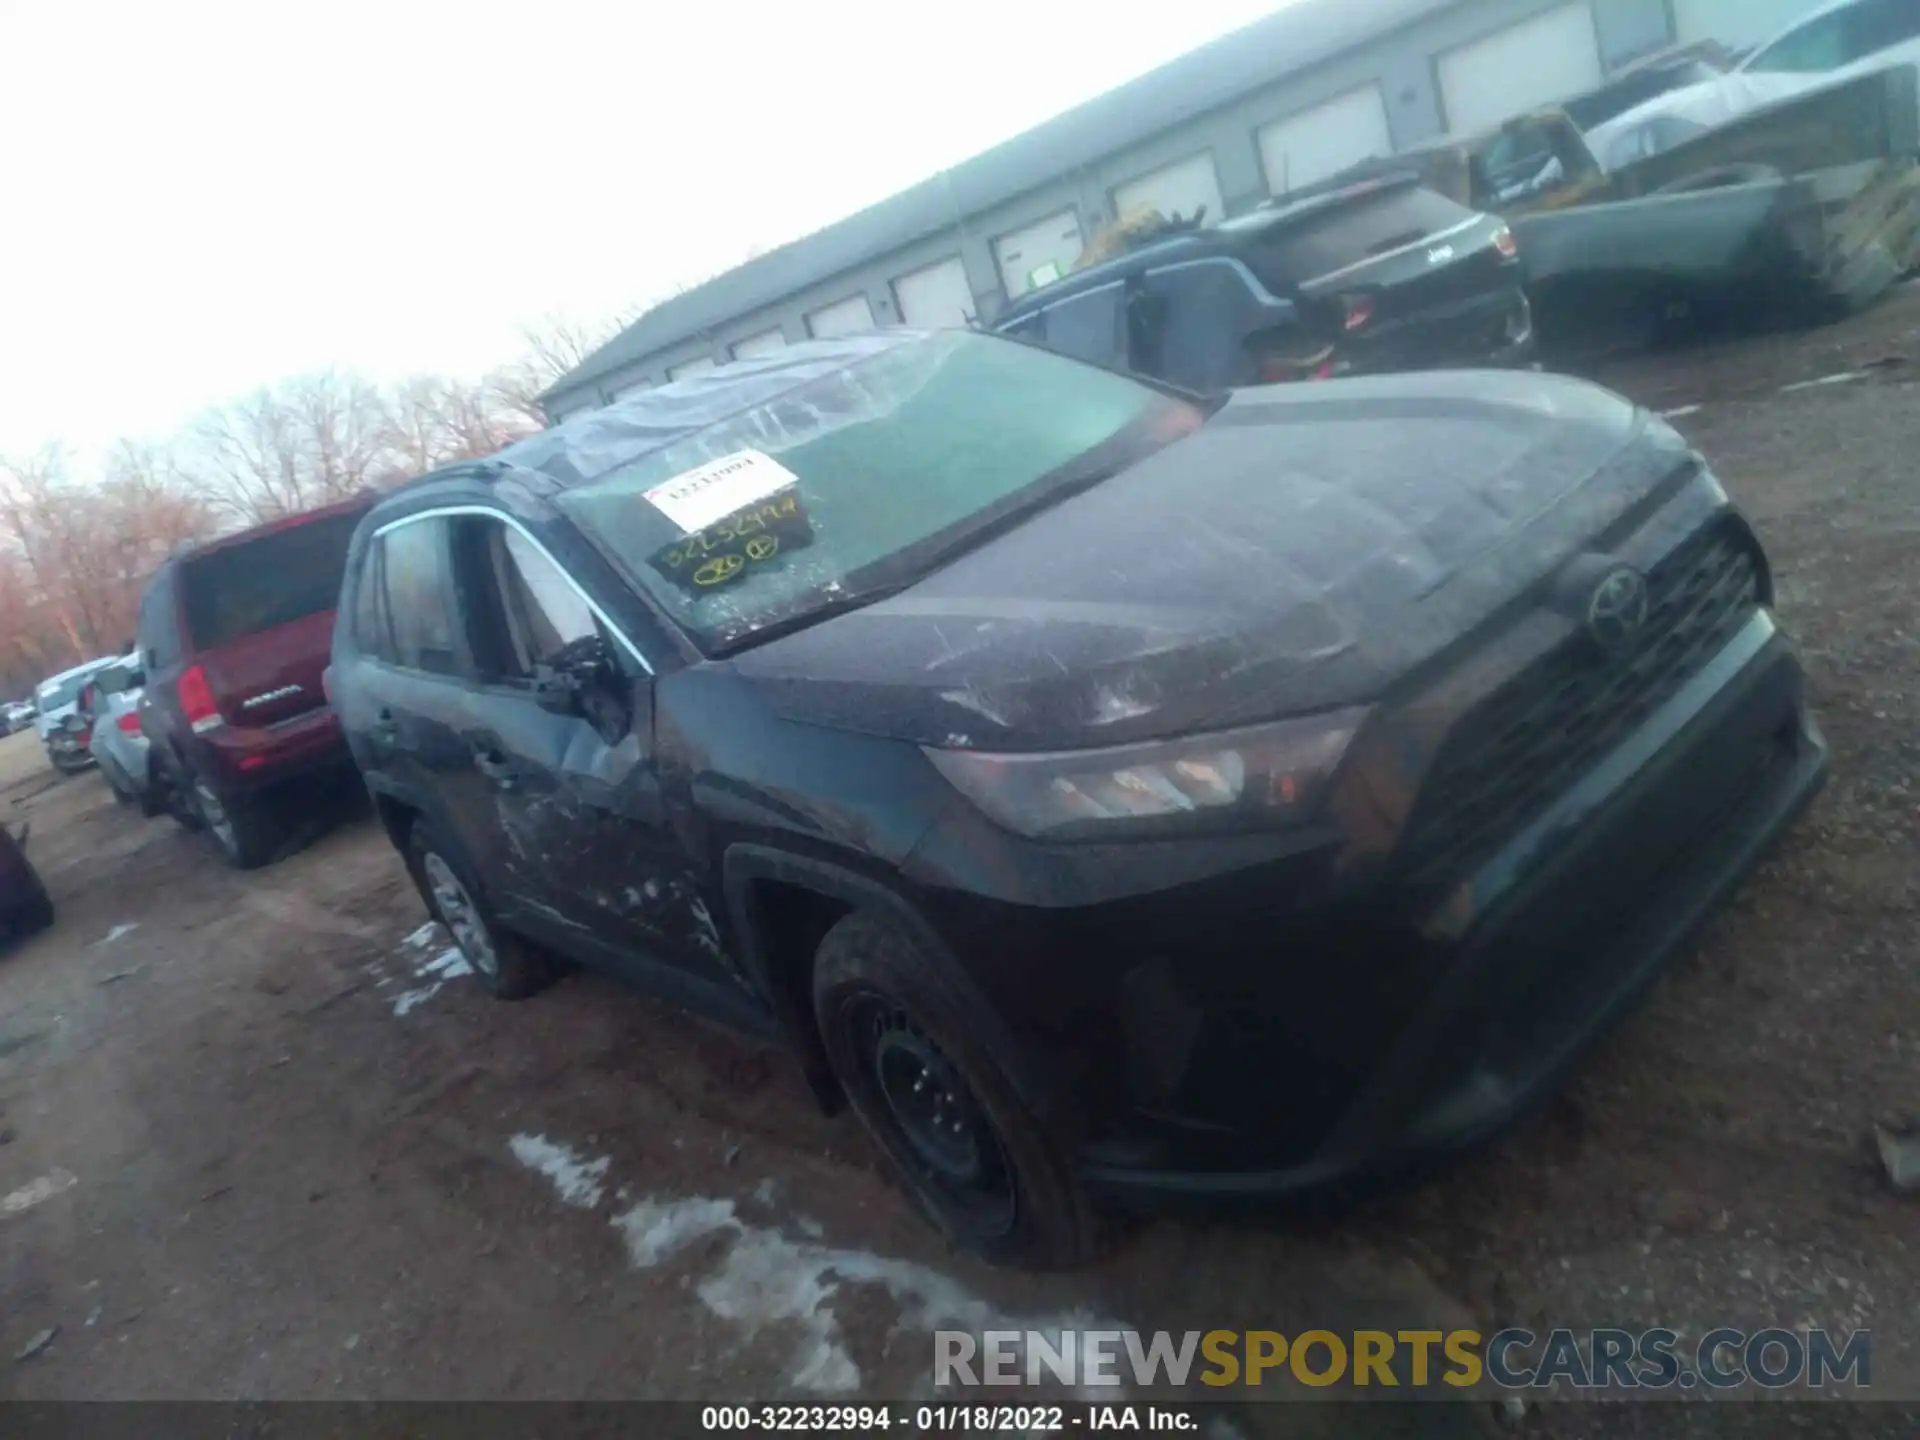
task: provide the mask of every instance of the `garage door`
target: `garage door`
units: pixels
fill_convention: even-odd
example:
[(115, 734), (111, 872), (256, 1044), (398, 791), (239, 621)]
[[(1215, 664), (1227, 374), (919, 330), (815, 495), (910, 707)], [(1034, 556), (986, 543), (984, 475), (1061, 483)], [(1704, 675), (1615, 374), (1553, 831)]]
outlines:
[(669, 368), (668, 375), (670, 380), (679, 380), (717, 369), (716, 361), (709, 357), (700, 357)]
[(1214, 162), (1211, 153), (1203, 153), (1127, 182), (1113, 189), (1113, 198), (1116, 214), (1125, 216), (1136, 211), (1158, 211), (1163, 215), (1190, 218), (1204, 208), (1206, 223), (1216, 223), (1224, 217), (1224, 208)]
[(1488, 130), (1514, 115), (1539, 106), (1553, 104), (1599, 85), (1603, 77), (1592, 11), (1587, 2), (1563, 6), (1437, 57), (1444, 115), (1451, 133), (1469, 135)]
[(1385, 106), (1379, 87), (1370, 85), (1346, 93), (1331, 101), (1264, 126), (1256, 133), (1268, 189), (1274, 196), (1312, 183), (1374, 156), (1393, 153)]
[(810, 313), (806, 317), (809, 332), (814, 338), (825, 339), (871, 330), (876, 327), (867, 297), (863, 293)]
[(994, 254), (1008, 298), (1015, 298), (1067, 272), (1079, 257), (1084, 243), (1076, 212), (1068, 208), (1035, 224), (994, 239)]
[(965, 327), (975, 313), (976, 305), (963, 263), (957, 256), (900, 276), (893, 283), (893, 291), (902, 324), (929, 329)]
[(747, 337), (731, 346), (732, 357), (739, 360), (766, 355), (785, 348), (788, 343), (781, 329), (775, 328)]
[(1819, 0), (1672, 0), (1677, 39), (1684, 43), (1712, 39), (1730, 47), (1758, 45), (1819, 8)]

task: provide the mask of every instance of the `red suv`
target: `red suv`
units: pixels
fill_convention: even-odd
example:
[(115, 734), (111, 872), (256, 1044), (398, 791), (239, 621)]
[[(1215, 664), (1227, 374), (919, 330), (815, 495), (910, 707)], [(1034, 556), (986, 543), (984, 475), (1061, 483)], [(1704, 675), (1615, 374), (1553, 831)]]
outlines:
[(322, 686), (346, 556), (353, 529), (374, 500), (371, 494), (219, 538), (170, 558), (151, 579), (142, 597), (137, 640), (148, 678), (139, 713), (151, 744), (152, 776), (177, 818), (190, 828), (207, 830), (230, 865), (248, 870), (274, 859), (286, 831), (286, 784), (353, 765)]

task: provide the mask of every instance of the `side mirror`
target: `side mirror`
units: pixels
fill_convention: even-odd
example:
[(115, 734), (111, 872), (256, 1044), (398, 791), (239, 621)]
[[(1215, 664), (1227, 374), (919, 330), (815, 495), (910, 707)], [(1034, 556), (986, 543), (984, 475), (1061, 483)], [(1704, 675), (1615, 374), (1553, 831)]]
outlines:
[(553, 664), (537, 666), (533, 678), (533, 697), (537, 705), (551, 713), (588, 720), (607, 743), (613, 744), (626, 732), (631, 720), (631, 696), (610, 644), (603, 635), (596, 633), (572, 642), (554, 657)]
[(554, 714), (566, 716), (579, 716), (583, 712), (581, 688), (574, 672), (547, 665), (536, 665), (532, 680), (532, 697), (540, 708)]

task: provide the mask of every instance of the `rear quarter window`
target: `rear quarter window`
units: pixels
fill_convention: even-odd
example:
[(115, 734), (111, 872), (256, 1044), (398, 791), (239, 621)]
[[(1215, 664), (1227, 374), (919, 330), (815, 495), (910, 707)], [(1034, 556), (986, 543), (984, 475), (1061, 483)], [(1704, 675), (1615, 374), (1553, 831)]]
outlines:
[(1430, 190), (1410, 185), (1380, 191), (1284, 224), (1259, 239), (1247, 257), (1262, 282), (1277, 290), (1289, 289), (1366, 260), (1421, 241), (1473, 219), (1474, 212)]
[(344, 514), (316, 519), (206, 552), (183, 562), (179, 572), (188, 629), (196, 649), (210, 649), (332, 609), (338, 602), (348, 545), (360, 515)]

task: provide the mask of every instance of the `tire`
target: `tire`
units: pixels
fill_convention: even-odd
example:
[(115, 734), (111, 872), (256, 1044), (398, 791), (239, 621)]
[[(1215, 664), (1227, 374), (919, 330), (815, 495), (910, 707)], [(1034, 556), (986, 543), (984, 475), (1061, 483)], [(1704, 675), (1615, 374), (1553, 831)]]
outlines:
[(146, 785), (137, 792), (135, 799), (142, 817), (150, 819), (155, 818), (168, 811), (169, 805), (165, 789), (155, 772), (153, 766), (149, 762)]
[(117, 763), (107, 758), (100, 763), (101, 772), (117, 803), (124, 806), (134, 804), (137, 798), (133, 792), (131, 783), (124, 775)]
[(36, 877), (33, 896), (0, 921), (0, 935), (9, 943), (21, 942), (51, 927), (54, 923), (55, 915), (52, 903), (43, 886)]
[(236, 800), (223, 797), (208, 783), (196, 777), (189, 777), (189, 801), (219, 855), (233, 868), (244, 871), (260, 868), (274, 859), (284, 838), (284, 829), (270, 807), (258, 799)]
[(990, 1053), (984, 1028), (903, 926), (881, 912), (866, 910), (842, 918), (820, 942), (812, 984), (816, 1018), (830, 1063), (853, 1107), (886, 1155), (903, 1187), (955, 1247), (994, 1263), (1036, 1269), (1064, 1269), (1088, 1263), (1106, 1250), (1110, 1235), (1074, 1172), (1068, 1150), (1041, 1122)]
[(448, 843), (430, 822), (417, 818), (409, 829), (404, 850), (408, 870), (431, 916), (447, 928), (480, 983), (498, 1000), (524, 999), (547, 987), (556, 979), (556, 967), (527, 943), (499, 925), (482, 889), (461, 857), (458, 848)]

